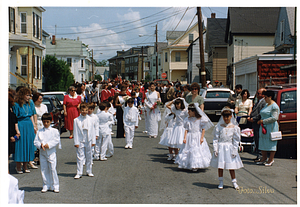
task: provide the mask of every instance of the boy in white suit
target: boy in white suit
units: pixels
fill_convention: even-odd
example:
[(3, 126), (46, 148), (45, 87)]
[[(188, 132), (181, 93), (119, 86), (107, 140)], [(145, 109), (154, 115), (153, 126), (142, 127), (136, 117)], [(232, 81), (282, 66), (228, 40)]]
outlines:
[(41, 118), (43, 123), (44, 127), (38, 131), (35, 137), (34, 144), (40, 151), (40, 157), (41, 173), (43, 181), (43, 187), (41, 191), (43, 193), (47, 192), (51, 188), (55, 193), (59, 193), (59, 181), (56, 169), (57, 160), (56, 155), (56, 148), (57, 144), (61, 150), (60, 141), (60, 134), (58, 130), (54, 128), (50, 127), (52, 120), (52, 116), (48, 113), (44, 113)]
[(128, 149), (132, 149), (133, 140), (134, 136), (134, 132), (137, 127), (138, 129), (139, 112), (137, 108), (135, 107), (134, 106), (134, 100), (133, 98), (129, 98), (127, 102), (127, 107), (125, 107), (123, 117), (124, 126), (125, 134), (125, 138), (126, 144), (125, 148)]
[(105, 161), (108, 159), (105, 157), (110, 157), (113, 155), (113, 146), (109, 146), (112, 147), (109, 151), (109, 155), (106, 156), (106, 152), (109, 144), (110, 142), (112, 145), (111, 138), (111, 130), (109, 126), (109, 125), (113, 123), (113, 115), (108, 112), (107, 113), (108, 107), (107, 103), (102, 101), (99, 105), (99, 109), (101, 110), (97, 115), (99, 123), (99, 135), (95, 149), (95, 157), (96, 159), (100, 159), (101, 161)]
[[(93, 132), (96, 139), (97, 140), (99, 136), (99, 123), (97, 115), (93, 113), (95, 109), (95, 104), (93, 103), (89, 103), (88, 106), (88, 116), (92, 118), (93, 119), (92, 122), (94, 126), (94, 130)], [(95, 147), (92, 147), (92, 151), (91, 155), (92, 157), (93, 158), (94, 150)], [(93, 164), (93, 160), (92, 158), (92, 164)]]
[(93, 119), (87, 115), (88, 113), (88, 107), (86, 103), (81, 103), (80, 106), (80, 116), (74, 119), (73, 135), (74, 139), (74, 145), (77, 149), (76, 148), (77, 154), (77, 173), (74, 179), (80, 179), (83, 173), (83, 164), (85, 157), (86, 159), (86, 170), (87, 174), (89, 177), (93, 177), (92, 170), (92, 147), (95, 146), (96, 142), (96, 137), (94, 129)]

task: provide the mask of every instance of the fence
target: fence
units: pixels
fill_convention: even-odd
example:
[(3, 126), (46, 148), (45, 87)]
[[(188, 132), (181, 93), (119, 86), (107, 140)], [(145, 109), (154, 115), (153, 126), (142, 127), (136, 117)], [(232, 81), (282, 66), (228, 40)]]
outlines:
[(257, 80), (258, 86), (258, 88), (263, 88), (269, 85), (279, 85), (286, 84), (297, 83), (297, 75), (289, 75), (289, 77), (285, 78), (277, 78), (279, 77), (274, 78), (270, 76), (270, 78), (268, 79), (260, 79), (259, 75), (258, 77), (258, 82)]

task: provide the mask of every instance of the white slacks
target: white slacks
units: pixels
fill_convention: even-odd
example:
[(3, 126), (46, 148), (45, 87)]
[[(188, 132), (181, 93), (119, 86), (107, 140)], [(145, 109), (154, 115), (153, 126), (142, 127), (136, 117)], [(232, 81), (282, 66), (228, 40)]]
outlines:
[(86, 168), (86, 173), (88, 174), (92, 173), (92, 149), (91, 144), (92, 146), (92, 141), (89, 141), (85, 142), (80, 142), (79, 146), (76, 150), (77, 154), (77, 175), (80, 175), (80, 177), (83, 173), (83, 167), (84, 159), (86, 159), (86, 164), (85, 162)]
[(124, 125), (125, 135), (125, 140), (127, 145), (131, 147), (132, 147), (134, 135), (135, 129), (135, 125)]
[(96, 142), (95, 153), (95, 157), (100, 157), (100, 159), (104, 159), (106, 157), (106, 153), (108, 150), (108, 155), (110, 156), (114, 154), (114, 150), (112, 141), (111, 136), (111, 134), (107, 134), (105, 135), (100, 135), (97, 140)]
[(41, 172), (43, 183), (43, 188), (45, 185), (49, 189), (55, 190), (59, 190), (59, 181), (57, 173), (56, 168), (57, 163), (56, 152), (54, 152), (49, 155), (48, 155), (45, 153), (40, 153), (40, 160)]

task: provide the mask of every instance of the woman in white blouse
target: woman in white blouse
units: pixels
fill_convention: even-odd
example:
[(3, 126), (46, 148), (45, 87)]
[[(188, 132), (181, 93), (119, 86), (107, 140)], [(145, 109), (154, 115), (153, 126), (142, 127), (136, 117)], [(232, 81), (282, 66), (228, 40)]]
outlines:
[(238, 123), (241, 124), (247, 124), (247, 117), (242, 117), (243, 116), (250, 116), (250, 115), (252, 111), (253, 104), (251, 99), (249, 99), (250, 95), (249, 91), (246, 89), (244, 89), (241, 93), (241, 99), (237, 99), (236, 102), (235, 108), (235, 112), (237, 116), (237, 117), (241, 117), (239, 121)]
[(39, 93), (34, 93), (32, 99), (35, 105), (36, 112), (37, 116), (37, 124), (36, 122), (38, 129), (39, 130), (43, 128), (43, 124), (41, 118), (44, 113), (48, 113), (48, 110), (46, 105), (42, 103), (43, 99), (43, 94)]

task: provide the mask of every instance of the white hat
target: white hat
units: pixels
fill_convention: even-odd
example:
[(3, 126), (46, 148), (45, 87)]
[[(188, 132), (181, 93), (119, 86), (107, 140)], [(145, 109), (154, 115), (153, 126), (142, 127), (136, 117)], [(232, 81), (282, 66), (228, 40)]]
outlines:
[(206, 83), (208, 84), (212, 81), (207, 80)]

